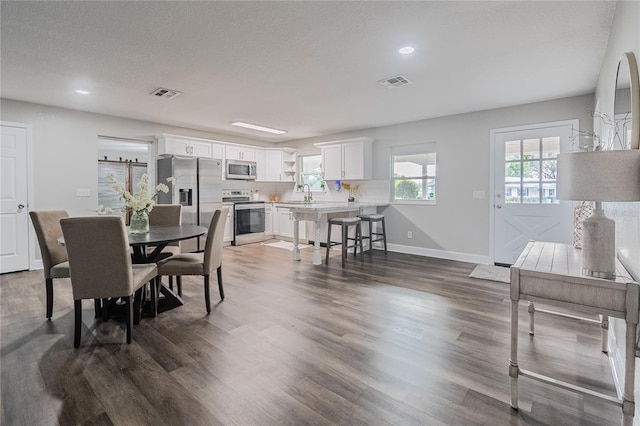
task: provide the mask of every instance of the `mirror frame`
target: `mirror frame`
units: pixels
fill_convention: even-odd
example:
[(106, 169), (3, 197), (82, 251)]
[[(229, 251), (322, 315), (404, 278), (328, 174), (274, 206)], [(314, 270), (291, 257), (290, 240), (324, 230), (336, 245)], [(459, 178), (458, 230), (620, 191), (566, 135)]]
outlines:
[(629, 68), (630, 84), (631, 116), (631, 123), (632, 127), (630, 145), (630, 149), (639, 149), (640, 145), (640, 84), (638, 66), (633, 52), (625, 52), (620, 59), (618, 65), (616, 73), (616, 79), (614, 89), (614, 107), (617, 90), (618, 77), (620, 72), (620, 67), (624, 65), (625, 61)]

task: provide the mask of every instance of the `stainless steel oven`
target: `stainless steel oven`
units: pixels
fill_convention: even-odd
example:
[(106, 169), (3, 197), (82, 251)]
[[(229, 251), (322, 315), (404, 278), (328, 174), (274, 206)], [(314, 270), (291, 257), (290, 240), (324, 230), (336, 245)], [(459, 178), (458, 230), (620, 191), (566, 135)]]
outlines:
[(223, 202), (233, 202), (233, 208), (234, 238), (231, 245), (241, 245), (251, 243), (265, 241), (265, 205), (264, 201), (250, 201), (250, 190), (223, 190)]

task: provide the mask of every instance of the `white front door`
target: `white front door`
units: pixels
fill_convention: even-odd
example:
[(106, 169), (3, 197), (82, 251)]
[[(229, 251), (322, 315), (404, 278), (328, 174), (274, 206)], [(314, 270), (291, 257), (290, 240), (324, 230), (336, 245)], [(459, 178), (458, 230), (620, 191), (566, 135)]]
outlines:
[(577, 128), (577, 123), (570, 122), (533, 125), (528, 127), (492, 130), (494, 183), (494, 213), (493, 234), (494, 262), (500, 264), (513, 264), (528, 241), (533, 240), (566, 243), (570, 243), (572, 236), (572, 203), (565, 201), (560, 202), (557, 198), (557, 153), (571, 151), (573, 128)]
[(2, 124), (1, 128), (0, 141), (0, 273), (5, 273), (29, 269), (29, 241), (27, 205), (28, 199), (28, 186), (27, 129), (23, 127)]

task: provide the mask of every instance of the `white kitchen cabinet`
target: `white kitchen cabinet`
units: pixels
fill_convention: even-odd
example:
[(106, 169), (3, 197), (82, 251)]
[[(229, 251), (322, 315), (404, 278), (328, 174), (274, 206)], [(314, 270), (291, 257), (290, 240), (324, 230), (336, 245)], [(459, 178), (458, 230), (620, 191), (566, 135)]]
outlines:
[(233, 241), (234, 237), (234, 229), (233, 210), (233, 206), (231, 205), (230, 204), (228, 213), (226, 223), (225, 221), (224, 236), (223, 241), (226, 243), (230, 243)]
[(237, 160), (251, 161), (255, 161), (255, 149), (251, 147), (246, 147), (234, 145), (227, 145), (225, 155), (226, 153), (226, 159)]
[[(294, 220), (292, 215), (289, 209), (276, 209), (278, 213), (278, 223), (279, 227), (278, 234), (280, 237), (293, 238), (293, 234)], [(304, 221), (301, 221), (299, 225), (299, 240), (301, 241), (306, 240), (306, 226)]]
[(270, 237), (274, 235), (273, 228), (273, 207), (271, 203), (265, 203), (265, 236), (268, 238), (272, 238)]
[(266, 177), (268, 168), (266, 161), (266, 154), (264, 149), (255, 148), (255, 152), (256, 172), (256, 181), (267, 181)]
[(365, 137), (345, 140), (314, 144), (321, 148), (322, 156), (322, 161), (325, 180), (363, 180), (372, 178), (372, 145), (373, 139)]
[(294, 182), (296, 170), (296, 151), (290, 148), (284, 149), (264, 149), (262, 153), (258, 154), (258, 150), (256, 150), (257, 165), (258, 171), (258, 181), (277, 182)]
[(224, 163), (225, 157), (225, 145), (221, 144), (212, 144), (212, 158), (217, 159), (223, 160), (223, 164)]
[(213, 144), (206, 141), (171, 135), (163, 134), (157, 136), (158, 144), (158, 156), (164, 156), (175, 155), (196, 157), (213, 158)]

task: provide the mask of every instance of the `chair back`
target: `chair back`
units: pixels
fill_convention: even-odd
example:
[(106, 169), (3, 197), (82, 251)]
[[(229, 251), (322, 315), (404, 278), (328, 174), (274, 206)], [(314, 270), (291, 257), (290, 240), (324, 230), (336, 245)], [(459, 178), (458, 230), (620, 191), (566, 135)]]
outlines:
[(124, 222), (120, 217), (108, 216), (82, 217), (65, 218), (60, 221), (68, 254), (74, 300), (85, 299), (119, 297), (133, 294), (133, 274), (127, 234)]
[(222, 253), (224, 237), (224, 230), (229, 208), (224, 206), (221, 210), (216, 210), (214, 214), (210, 225), (208, 231), (204, 254), (204, 271), (211, 273), (216, 269), (221, 266), (222, 260)]
[(149, 214), (149, 226), (163, 226), (180, 225), (182, 218), (182, 205), (178, 204), (155, 204)]
[[(178, 204), (155, 204), (149, 214), (149, 226), (162, 226), (181, 225), (182, 219), (182, 205)], [(172, 242), (166, 245), (169, 246), (180, 246), (180, 242)]]
[(36, 234), (40, 248), (44, 269), (44, 274), (47, 279), (52, 278), (50, 272), (52, 267), (56, 265), (68, 261), (67, 249), (59, 243), (57, 239), (63, 236), (60, 220), (69, 216), (67, 212), (63, 210), (50, 210), (48, 211), (33, 211), (29, 212)]

